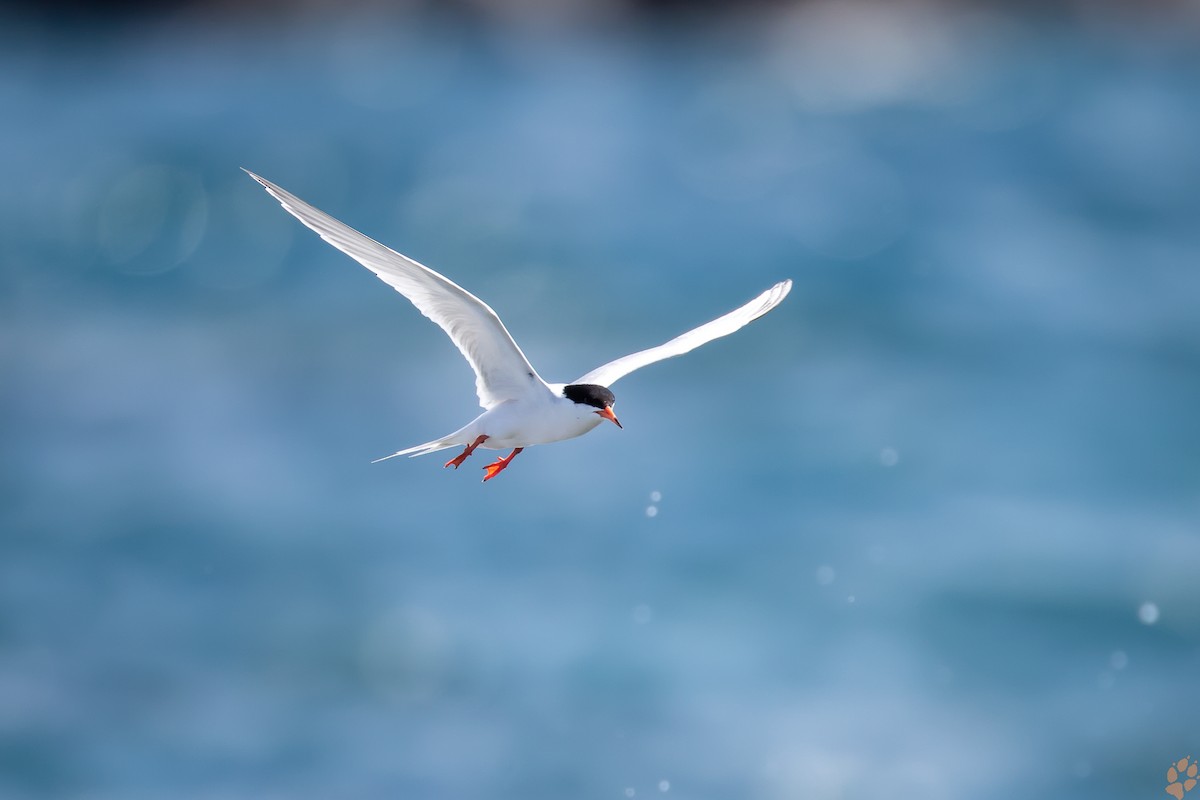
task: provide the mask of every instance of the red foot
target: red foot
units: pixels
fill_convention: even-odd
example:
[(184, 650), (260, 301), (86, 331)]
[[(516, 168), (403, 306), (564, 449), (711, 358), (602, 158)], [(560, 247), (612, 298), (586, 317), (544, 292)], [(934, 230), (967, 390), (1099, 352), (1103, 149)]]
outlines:
[(484, 467), (486, 474), (483, 479), (484, 483), (494, 477), (506, 468), (516, 455), (522, 452), (523, 448), (518, 447), (507, 456), (499, 459), (495, 462)]
[(444, 464), (444, 469), (453, 466), (456, 470), (475, 450), (479, 446), (489, 437), (485, 435), (481, 435), (474, 440), (471, 444), (467, 445), (462, 453)]

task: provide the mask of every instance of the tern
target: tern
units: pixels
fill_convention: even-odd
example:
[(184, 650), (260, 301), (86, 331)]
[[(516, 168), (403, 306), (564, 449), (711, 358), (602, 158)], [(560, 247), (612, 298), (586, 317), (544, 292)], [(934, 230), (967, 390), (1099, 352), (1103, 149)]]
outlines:
[(614, 412), (615, 396), (609, 387), (620, 378), (647, 365), (688, 352), (712, 340), (731, 334), (778, 306), (791, 290), (791, 280), (781, 281), (739, 308), (658, 346), (630, 354), (593, 369), (569, 384), (547, 383), (537, 373), (491, 307), (444, 276), (362, 234), (249, 170), (244, 170), (289, 212), (331, 245), (366, 267), (412, 302), (419, 311), (443, 329), (469, 363), (476, 376), (476, 390), (483, 413), (459, 430), (437, 439), (396, 452), (373, 463), (404, 455), (412, 457), (463, 446), (462, 452), (443, 465), (457, 469), (477, 448), (512, 451), (485, 467), (485, 482), (497, 476), (526, 447), (570, 439), (586, 434), (606, 420), (623, 429)]

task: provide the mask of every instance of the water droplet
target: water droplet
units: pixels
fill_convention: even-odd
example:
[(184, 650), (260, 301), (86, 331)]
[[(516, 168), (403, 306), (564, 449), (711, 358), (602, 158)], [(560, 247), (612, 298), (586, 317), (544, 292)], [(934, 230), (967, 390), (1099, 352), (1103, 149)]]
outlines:
[(881, 450), (879, 457), (880, 464), (885, 467), (893, 467), (898, 463), (899, 455), (895, 449), (890, 447), (886, 447)]
[(655, 503), (659, 503), (662, 499), (662, 492), (655, 490), (650, 493), (650, 498), (651, 502)]
[(818, 584), (823, 586), (832, 584), (835, 579), (835, 571), (830, 565), (821, 565), (816, 571), (816, 580)]
[(648, 518), (653, 518), (657, 516), (658, 512), (658, 508), (652, 504), (645, 509), (645, 513)]
[(629, 798), (635, 797), (636, 792), (633, 787), (627, 787), (624, 791), (624, 795)]
[(1145, 602), (1139, 607), (1138, 614), (1138, 618), (1143, 624), (1152, 625), (1158, 621), (1160, 613), (1156, 604), (1151, 602)]
[(664, 779), (659, 781), (658, 786), (658, 791), (665, 793), (670, 790), (670, 782)]
[(1112, 669), (1119, 671), (1125, 669), (1128, 664), (1128, 656), (1124, 651), (1118, 650), (1110, 654), (1109, 662)]

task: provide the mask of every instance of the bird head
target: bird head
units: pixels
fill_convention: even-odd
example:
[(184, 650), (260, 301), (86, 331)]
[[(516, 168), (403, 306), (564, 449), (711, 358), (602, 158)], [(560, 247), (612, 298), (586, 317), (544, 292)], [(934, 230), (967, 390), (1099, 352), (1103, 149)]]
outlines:
[(562, 392), (564, 397), (579, 405), (592, 407), (595, 414), (615, 424), (620, 428), (624, 428), (613, 412), (612, 407), (615, 402), (615, 397), (609, 389), (603, 386), (592, 384), (574, 384), (564, 386)]

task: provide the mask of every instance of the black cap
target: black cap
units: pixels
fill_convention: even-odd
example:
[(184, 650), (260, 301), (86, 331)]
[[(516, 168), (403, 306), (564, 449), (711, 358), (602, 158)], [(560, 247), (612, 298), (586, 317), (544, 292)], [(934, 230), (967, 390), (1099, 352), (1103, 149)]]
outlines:
[(576, 403), (591, 406), (601, 410), (612, 405), (615, 401), (615, 396), (607, 387), (591, 384), (566, 385), (562, 392), (564, 397)]

